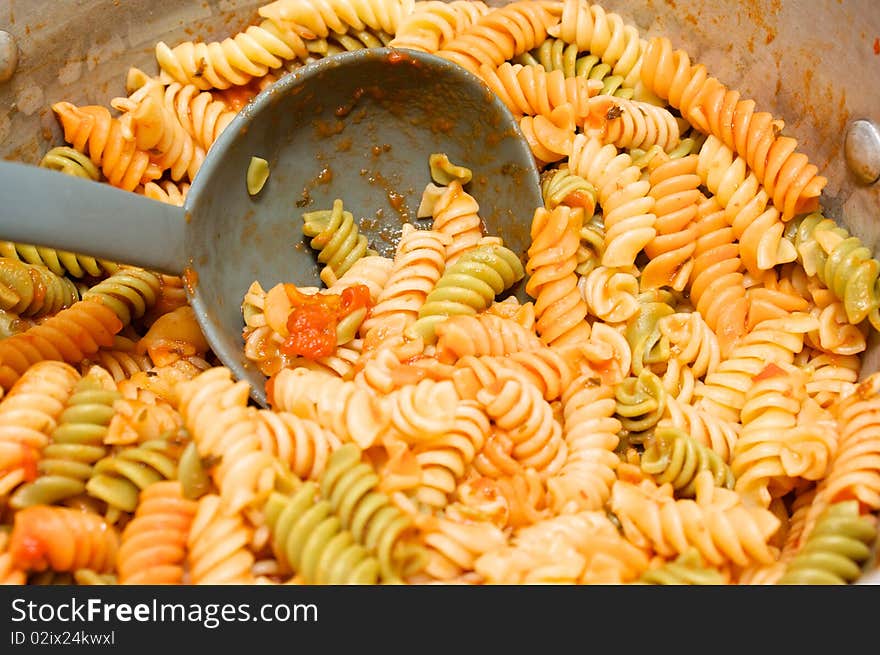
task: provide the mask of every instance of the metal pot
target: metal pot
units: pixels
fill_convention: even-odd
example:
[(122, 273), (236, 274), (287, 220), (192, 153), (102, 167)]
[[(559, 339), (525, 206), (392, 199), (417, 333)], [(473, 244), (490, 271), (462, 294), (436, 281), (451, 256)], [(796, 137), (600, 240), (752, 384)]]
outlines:
[[(880, 10), (874, 0), (616, 0), (612, 3), (600, 2), (603, 8), (617, 13), (640, 30), (641, 36), (664, 35), (708, 68), (711, 74), (786, 122), (786, 133), (799, 139), (801, 149), (829, 180), (822, 199), (826, 212), (880, 254), (880, 134), (870, 121), (880, 122), (876, 84), (880, 76)], [(125, 75), (130, 65), (155, 73), (154, 47), (157, 41), (214, 40), (236, 32), (256, 18), (256, 8), (265, 3), (251, 0), (154, 0), (150, 2), (120, 2), (116, 0), (62, 0), (51, 2), (8, 0), (0, 4), (0, 85), (0, 152), (7, 159), (36, 163), (48, 148), (62, 142), (60, 129), (49, 105), (62, 98), (78, 104), (107, 104), (112, 97), (124, 94)], [(862, 375), (880, 370), (880, 338), (872, 331)], [(874, 569), (859, 582), (880, 584), (880, 569)], [(489, 5), (504, 5), (506, 0), (489, 0)]]

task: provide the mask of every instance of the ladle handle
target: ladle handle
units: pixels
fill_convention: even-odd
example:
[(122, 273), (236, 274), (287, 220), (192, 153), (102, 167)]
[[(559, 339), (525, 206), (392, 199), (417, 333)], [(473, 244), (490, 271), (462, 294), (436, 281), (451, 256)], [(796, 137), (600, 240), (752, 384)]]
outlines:
[(187, 264), (185, 256), (185, 213), (183, 208), (170, 205), (110, 186), (31, 165), (0, 161), (0, 239), (58, 249), (137, 266), (169, 274), (181, 274)]

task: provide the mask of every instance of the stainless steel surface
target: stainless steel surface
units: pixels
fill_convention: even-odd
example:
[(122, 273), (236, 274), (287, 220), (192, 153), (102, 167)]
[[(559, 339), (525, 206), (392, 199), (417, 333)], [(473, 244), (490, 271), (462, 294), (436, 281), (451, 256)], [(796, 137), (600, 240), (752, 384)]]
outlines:
[[(880, 123), (880, 8), (876, 0), (600, 0), (599, 4), (639, 28), (642, 36), (665, 35), (723, 82), (756, 101), (758, 107), (786, 120), (785, 133), (800, 140), (800, 147), (830, 180), (821, 199), (829, 214), (859, 236), (877, 253), (880, 239), (880, 184), (867, 185), (849, 170), (844, 153), (845, 128), (858, 118)], [(190, 38), (215, 39), (234, 33), (255, 16), (254, 9), (262, 3), (249, 0), (154, 0), (150, 2), (119, 2), (115, 0), (0, 0), (0, 27), (9, 31), (19, 43), (19, 71), (0, 88), (0, 149), (5, 157), (36, 163), (47, 148), (60, 142), (60, 131), (48, 105), (60, 99), (106, 105), (112, 96), (123, 94), (125, 73), (130, 64), (155, 73), (154, 44), (160, 39), (172, 44)], [(880, 368), (880, 348), (875, 334), (865, 359), (864, 374)], [(864, 577), (861, 583), (880, 583), (880, 571)]]
[(872, 184), (880, 179), (880, 129), (870, 120), (859, 119), (850, 123), (846, 131), (844, 153), (849, 170), (854, 174), (859, 181), (865, 184)]

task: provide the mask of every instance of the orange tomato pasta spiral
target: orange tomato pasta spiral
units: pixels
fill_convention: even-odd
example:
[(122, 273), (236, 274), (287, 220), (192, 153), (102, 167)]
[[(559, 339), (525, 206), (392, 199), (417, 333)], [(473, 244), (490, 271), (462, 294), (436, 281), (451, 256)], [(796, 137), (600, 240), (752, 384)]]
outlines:
[(142, 491), (135, 515), (122, 532), (116, 565), (119, 584), (181, 584), (184, 576), (183, 566), (186, 556), (186, 547), (190, 530), (198, 505), (195, 501), (184, 498), (181, 483), (177, 481), (163, 481), (152, 484)]
[(666, 161), (650, 172), (649, 181), (651, 188), (649, 194), (655, 201), (654, 211), (656, 235), (644, 248), (650, 260), (643, 269), (640, 282), (642, 288), (656, 288), (667, 286), (682, 292), (690, 280), (694, 265), (694, 256), (698, 232), (697, 221), (699, 204), (704, 198), (699, 189), (701, 181), (696, 173), (698, 158), (695, 154), (679, 159)]
[(552, 212), (540, 207), (534, 213), (531, 229), (531, 244), (529, 248), (526, 271), (530, 276), (525, 289), (535, 299), (536, 329), (544, 343), (554, 346), (561, 346), (584, 342), (590, 337), (590, 325), (586, 322), (587, 306), (577, 289), (578, 280), (575, 270), (577, 265), (576, 256), (583, 217), (583, 212), (559, 205)]
[(143, 186), (143, 195), (151, 199), (177, 206), (183, 206), (185, 199), (190, 187), (190, 183), (185, 183), (177, 184), (170, 180), (165, 180), (159, 183), (153, 182), (149, 182)]
[(9, 539), (9, 535), (4, 532), (0, 532), (0, 585), (22, 585), (26, 584), (27, 578), (25, 571), (18, 568), (13, 564), (12, 557), (7, 548)]
[(601, 88), (600, 82), (579, 77), (565, 77), (562, 70), (547, 72), (540, 66), (512, 64), (507, 61), (498, 66), (484, 64), (480, 66), (479, 74), (488, 85), (516, 116), (541, 116), (549, 117), (553, 110), (565, 104), (572, 104), (576, 125), (582, 125), (593, 109), (590, 99), (595, 96)]
[(15, 513), (12, 533), (10, 539), (9, 552), (15, 566), (25, 571), (38, 571), (73, 572), (80, 569), (90, 569), (98, 574), (114, 570), (119, 543), (119, 537), (114, 527), (106, 523), (100, 516), (75, 509), (42, 505), (36, 505), (19, 510)]
[(563, 397), (564, 437), (568, 446), (568, 454), (566, 460), (558, 474), (550, 478), (547, 483), (553, 509), (557, 513), (562, 513), (572, 507), (578, 510), (597, 510), (602, 508), (610, 496), (611, 486), (616, 478), (616, 470), (619, 460), (615, 452), (619, 442), (618, 433), (623, 427), (614, 416), (616, 405), (613, 387), (597, 384), (595, 379), (588, 375), (577, 378), (567, 389)]
[(65, 140), (77, 150), (89, 155), (92, 162), (101, 169), (109, 184), (132, 192), (139, 184), (147, 183), (161, 177), (161, 168), (152, 162), (148, 153), (138, 149), (132, 136), (127, 134), (120, 120), (113, 118), (107, 108), (100, 106), (77, 107), (68, 102), (58, 102), (51, 106), (63, 126)]
[(562, 437), (560, 425), (554, 418), (552, 408), (542, 397), (539, 390), (521, 376), (506, 370), (493, 386), (479, 391), (477, 401), (484, 407), (487, 414), (500, 429), (504, 430), (513, 443), (512, 456), (524, 466), (534, 468), (544, 480), (557, 473), (565, 462), (568, 447)]
[(477, 560), (481, 555), (504, 545), (507, 539), (503, 531), (488, 520), (476, 520), (467, 514), (457, 505), (451, 505), (439, 516), (431, 516), (421, 521), (419, 526), (423, 542), (428, 547), (429, 560), (424, 572), (431, 578), (438, 580), (452, 580), (468, 572), (473, 571)]
[(476, 200), (471, 195), (464, 191), (459, 180), (453, 180), (444, 190), (433, 206), (432, 211), (433, 224), (432, 229), (449, 237), (450, 241), (446, 248), (446, 265), (451, 265), (465, 252), (476, 247), (482, 238), (482, 220), (478, 214), (479, 206)]
[(542, 348), (534, 350), (519, 352), (499, 357), (484, 356), (478, 357), (468, 355), (459, 359), (452, 374), (452, 379), (461, 398), (475, 399), (480, 389), (491, 385), (504, 370), (512, 370), (527, 379), (540, 390), (545, 400), (552, 401), (562, 396), (575, 377), (574, 361), (569, 360), (579, 356), (574, 349), (563, 350), (564, 354), (553, 348)]
[(540, 167), (558, 161), (566, 157), (570, 151), (575, 133), (575, 118), (573, 108), (571, 104), (566, 103), (552, 110), (549, 115), (525, 116), (520, 119), (520, 129)]
[(0, 402), (0, 496), (6, 495), (22, 482), (33, 480), (37, 475), (37, 462), (43, 449), (49, 443), (49, 439), (80, 376), (71, 366), (58, 362), (40, 362), (30, 367)]
[(436, 332), (438, 339), (436, 346), (436, 356), (442, 362), (450, 364), (467, 355), (492, 355), (501, 356), (521, 351), (536, 350), (544, 345), (532, 330), (523, 327), (513, 320), (492, 314), (483, 313), (475, 316), (454, 316), (436, 326)]
[(394, 37), (388, 45), (395, 47), (412, 49), (432, 53), (438, 50), (457, 35), (475, 23), (479, 17), (491, 11), (485, 3), (478, 0), (455, 0), (449, 3), (438, 0), (426, 0), (416, 3), (414, 11), (400, 21)]
[(534, 48), (547, 38), (547, 29), (558, 21), (557, 16), (543, 3), (527, 1), (517, 1), (492, 10), (446, 44), (436, 54), (460, 65), (475, 74), (479, 74), (480, 65), (485, 64), (497, 67), (503, 63)]
[(361, 325), (360, 332), (364, 336), (371, 330), (394, 321), (395, 317), (401, 318), (405, 326), (418, 319), (418, 311), (442, 274), (446, 260), (446, 249), (449, 243), (449, 237), (436, 231), (418, 230), (410, 224), (405, 223), (396, 252), (390, 275), (367, 319)]

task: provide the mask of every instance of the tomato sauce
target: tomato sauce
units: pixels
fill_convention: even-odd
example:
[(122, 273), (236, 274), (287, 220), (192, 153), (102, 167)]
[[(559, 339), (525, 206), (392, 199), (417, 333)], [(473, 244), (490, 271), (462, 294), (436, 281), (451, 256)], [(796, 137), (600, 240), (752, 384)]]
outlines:
[(337, 336), (336, 329), (339, 321), (358, 309), (369, 308), (371, 302), (369, 290), (364, 284), (345, 288), (340, 294), (321, 294), (307, 295), (302, 293), (292, 284), (286, 284), (285, 290), (293, 308), (286, 321), (289, 335), (280, 348), (285, 354), (315, 359), (332, 355), (337, 345)]

